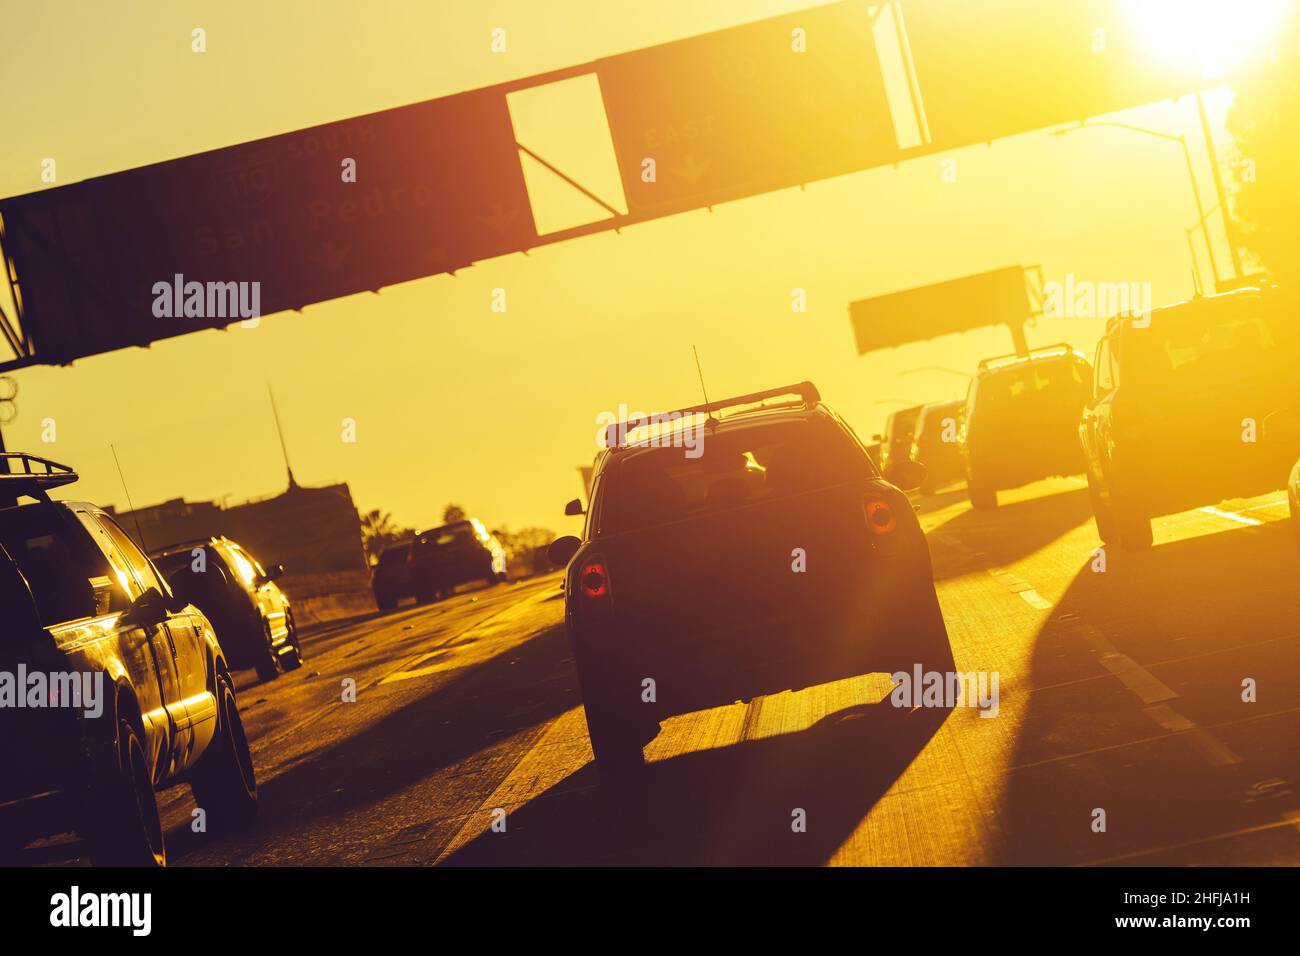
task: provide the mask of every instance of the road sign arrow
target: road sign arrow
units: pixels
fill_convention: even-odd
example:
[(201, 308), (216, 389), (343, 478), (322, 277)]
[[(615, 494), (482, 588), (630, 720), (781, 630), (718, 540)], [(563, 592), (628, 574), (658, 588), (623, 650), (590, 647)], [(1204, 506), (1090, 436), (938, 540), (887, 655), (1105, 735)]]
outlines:
[(517, 209), (512, 208), (507, 210), (500, 203), (494, 203), (490, 215), (479, 217), (480, 221), (487, 225), (494, 231), (498, 233), (505, 233), (517, 216)]
[(669, 171), (690, 184), (695, 185), (702, 179), (708, 168), (707, 162), (703, 163), (697, 162), (693, 154), (686, 154), (680, 166), (670, 167)]

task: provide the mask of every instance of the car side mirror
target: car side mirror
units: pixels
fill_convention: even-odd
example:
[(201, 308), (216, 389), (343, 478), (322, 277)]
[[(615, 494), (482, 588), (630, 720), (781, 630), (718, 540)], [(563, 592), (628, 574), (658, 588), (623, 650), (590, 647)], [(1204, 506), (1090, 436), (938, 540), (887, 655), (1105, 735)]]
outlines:
[(578, 537), (570, 535), (557, 538), (550, 544), (547, 550), (548, 560), (557, 567), (566, 567), (580, 547), (582, 542)]
[(168, 611), (166, 599), (156, 587), (150, 587), (134, 601), (122, 614), (121, 621), (129, 626), (145, 628), (152, 628), (161, 624), (167, 619)]
[(928, 473), (925, 465), (913, 459), (909, 459), (898, 463), (895, 469), (896, 484), (902, 489), (906, 490), (919, 487), (924, 481)]
[(564, 510), (565, 516), (576, 516), (586, 514), (580, 499), (575, 498), (567, 503)]
[(280, 579), (285, 573), (283, 565), (276, 564), (265, 568), (262, 576), (257, 579), (256, 584), (259, 588), (266, 584)]

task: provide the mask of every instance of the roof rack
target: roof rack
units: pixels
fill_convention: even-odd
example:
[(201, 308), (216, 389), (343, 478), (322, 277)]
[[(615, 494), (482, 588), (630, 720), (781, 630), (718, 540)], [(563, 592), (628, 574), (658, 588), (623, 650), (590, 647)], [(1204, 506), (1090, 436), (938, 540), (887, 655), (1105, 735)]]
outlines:
[(49, 503), (48, 490), (76, 482), (79, 476), (71, 467), (46, 459), (24, 453), (12, 452), (0, 452), (0, 494), (13, 498), (28, 496)]
[[(626, 439), (629, 432), (638, 427), (675, 421), (692, 415), (706, 414), (726, 408), (756, 403), (771, 398), (789, 395), (799, 395), (805, 407), (815, 406), (820, 400), (820, 395), (815, 385), (807, 380), (796, 384), (688, 407), (669, 412), (656, 413), (609, 425), (605, 429), (605, 444), (607, 448), (626, 447)], [(618, 442), (621, 434), (623, 442)]]
[(1050, 354), (1059, 354), (1066, 355), (1076, 353), (1076, 349), (1068, 343), (1058, 343), (1058, 344), (1031, 349), (1027, 354), (1013, 353), (984, 359), (979, 362), (978, 370), (983, 371), (1000, 364), (1013, 364), (1017, 361), (1022, 361), (1040, 357), (1045, 357)]

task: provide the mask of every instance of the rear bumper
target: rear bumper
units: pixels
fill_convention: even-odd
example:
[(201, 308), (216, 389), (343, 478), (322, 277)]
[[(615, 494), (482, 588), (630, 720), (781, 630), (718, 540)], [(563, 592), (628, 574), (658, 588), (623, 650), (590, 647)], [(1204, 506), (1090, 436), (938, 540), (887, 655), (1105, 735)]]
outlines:
[(1106, 487), (1112, 499), (1122, 499), (1126, 506), (1151, 516), (1174, 513), (1192, 508), (1216, 504), (1227, 499), (1252, 497), (1285, 488), (1295, 457), (1292, 449), (1249, 448), (1243, 443), (1243, 449), (1232, 449), (1232, 456), (1205, 454), (1186, 456), (1144, 448), (1119, 448), (1107, 471)]
[(1083, 474), (1086, 469), (1085, 456), (1081, 445), (1074, 448), (1062, 448), (1050, 453), (1035, 454), (1032, 458), (1025, 458), (1024, 449), (1009, 452), (1003, 457), (984, 455), (967, 458), (966, 469), (967, 476), (978, 484), (996, 489), (1010, 489), (1050, 477)]
[(413, 591), (418, 591), (420, 586), (449, 587), (485, 578), (493, 574), (491, 555), (486, 552), (466, 554), (451, 560), (418, 564), (412, 569)]
[[(761, 623), (693, 632), (609, 629), (600, 634), (570, 633), (575, 655), (586, 681), (598, 681), (603, 699), (630, 703), (630, 713), (652, 721), (748, 699), (876, 672), (910, 671), (919, 662), (925, 670), (950, 667), (947, 632), (929, 575), (882, 598), (877, 589), (864, 591), (829, 614), (795, 610)], [(654, 702), (646, 701), (647, 679), (654, 681)]]

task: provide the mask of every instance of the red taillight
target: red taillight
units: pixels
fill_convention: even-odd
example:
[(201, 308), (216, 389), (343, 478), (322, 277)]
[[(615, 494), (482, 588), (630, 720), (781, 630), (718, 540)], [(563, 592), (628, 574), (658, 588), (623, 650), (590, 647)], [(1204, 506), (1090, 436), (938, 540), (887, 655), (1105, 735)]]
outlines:
[(865, 504), (865, 512), (868, 526), (875, 535), (887, 535), (894, 531), (897, 525), (896, 517), (890, 504), (886, 501), (878, 499), (868, 499)]
[(609, 593), (609, 583), (607, 570), (603, 562), (599, 560), (590, 560), (585, 563), (581, 569), (579, 576), (579, 585), (584, 596), (589, 599), (601, 599), (607, 597)]

